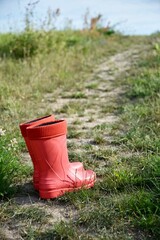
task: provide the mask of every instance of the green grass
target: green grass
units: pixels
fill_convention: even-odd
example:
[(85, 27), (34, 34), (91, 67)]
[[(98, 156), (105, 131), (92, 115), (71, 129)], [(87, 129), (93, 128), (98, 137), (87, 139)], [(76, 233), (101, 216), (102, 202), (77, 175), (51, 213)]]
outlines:
[(23, 178), (26, 178), (23, 176), (29, 176), (30, 172), (31, 172), (29, 167), (20, 162), (20, 156), (19, 152), (21, 149), (21, 142), (18, 143), (18, 138), (16, 138), (16, 135), (14, 136), (9, 133), (5, 130), (1, 129), (0, 142), (0, 183), (1, 181), (0, 188), (0, 198), (12, 195), (16, 190), (16, 185), (22, 182)]
[[(80, 213), (77, 224), (82, 224), (88, 233), (95, 232), (105, 239), (109, 239), (111, 228), (119, 235), (112, 235), (111, 239), (134, 239), (134, 235), (139, 231), (140, 239), (157, 239), (160, 233), (159, 229), (160, 221), (160, 165), (159, 152), (160, 148), (159, 133), (159, 121), (160, 123), (159, 114), (160, 107), (159, 88), (159, 61), (156, 60), (159, 58), (158, 52), (156, 55), (151, 53), (148, 57), (148, 65), (141, 59), (141, 64), (137, 65), (136, 72), (131, 72), (131, 76), (124, 81), (128, 89), (126, 93), (126, 98), (120, 120), (117, 127), (119, 134), (115, 132), (114, 144), (118, 145), (118, 152), (114, 153), (109, 159), (109, 166), (101, 171), (97, 172), (97, 176), (101, 176), (101, 180), (91, 196), (87, 195), (83, 201), (79, 201), (80, 196), (77, 192), (77, 200), (74, 196), (74, 204), (78, 201), (78, 206), (81, 210), (82, 203), (88, 205), (87, 212), (85, 207)], [(108, 160), (107, 155), (103, 156), (102, 149), (95, 156), (99, 162)], [(97, 140), (96, 144), (102, 144), (101, 140), (101, 135), (97, 133)], [(121, 151), (124, 152), (124, 157), (120, 157)], [(128, 229), (130, 225), (130, 233), (127, 237)], [(128, 151), (132, 155), (127, 157)], [(99, 127), (97, 130), (101, 132)], [(147, 69), (145, 65), (149, 66)]]
[[(0, 216), (0, 235), (5, 239), (3, 227), (7, 225), (10, 229), (18, 232), (23, 239), (94, 239), (130, 240), (139, 239), (158, 239), (159, 235), (160, 215), (160, 136), (160, 71), (159, 67), (160, 59), (159, 46), (155, 42), (159, 35), (144, 37), (131, 37), (114, 34), (110, 36), (95, 32), (66, 31), (61, 32), (55, 31), (50, 31), (46, 33), (42, 31), (37, 32), (29, 31), (19, 34), (1, 34), (0, 41), (0, 119), (1, 123), (0, 146), (1, 150), (0, 161), (0, 195), (2, 199), (0, 203), (1, 207)], [(33, 206), (32, 198), (38, 195), (32, 191), (25, 189), (24, 185), (30, 182), (32, 170), (23, 160), (23, 154), (26, 150), (19, 128), (19, 123), (43, 115), (55, 113), (51, 104), (59, 98), (69, 100), (55, 112), (58, 117), (68, 116), (74, 118), (73, 124), (68, 127), (68, 135), (69, 141), (68, 145), (70, 162), (77, 161), (83, 162), (85, 167), (95, 170), (97, 175), (97, 182), (94, 188), (66, 194), (59, 199), (48, 202), (36, 200), (38, 205)], [(95, 102), (94, 96), (98, 96), (97, 89), (101, 80), (89, 81), (90, 74), (94, 72), (95, 66), (114, 54), (128, 50), (140, 44), (149, 46), (147, 52), (140, 54), (133, 68), (122, 74), (113, 85), (125, 87), (126, 91), (117, 101)], [(44, 208), (50, 208), (51, 212), (60, 205), (63, 209), (74, 208), (75, 216), (55, 224), (48, 222), (52, 217)], [(115, 123), (100, 123), (92, 127), (96, 117), (100, 119), (109, 114), (117, 114), (120, 120)], [(12, 200), (18, 196), (28, 197), (30, 201), (26, 204), (19, 205)], [(95, 93), (89, 97), (87, 91)], [(46, 99), (47, 94), (52, 97)], [(88, 110), (87, 121), (85, 118)]]
[[(158, 227), (160, 223), (160, 217), (159, 219), (160, 209), (160, 161), (159, 163), (160, 145), (159, 137), (160, 131), (159, 124), (160, 120), (159, 116), (160, 108), (160, 102), (159, 93), (160, 87), (159, 82), (159, 67), (157, 59), (159, 56), (159, 53), (149, 56), (148, 61), (151, 65), (148, 69), (144, 68), (142, 63), (137, 75), (129, 80), (130, 91), (127, 95), (132, 101), (133, 97), (135, 101), (131, 104), (127, 104), (124, 108), (123, 120), (126, 124), (124, 132), (118, 141), (123, 144), (124, 148), (130, 149), (132, 151), (139, 152), (139, 163), (133, 164), (134, 169), (137, 167), (135, 174), (133, 170), (131, 171), (133, 175), (133, 181), (132, 185), (138, 185), (138, 189), (142, 189), (141, 192), (130, 200), (127, 207), (124, 205), (125, 210), (127, 208), (131, 216), (135, 214), (135, 221), (134, 223), (142, 228), (151, 231), (156, 237), (160, 233)], [(132, 161), (136, 160), (132, 157)]]

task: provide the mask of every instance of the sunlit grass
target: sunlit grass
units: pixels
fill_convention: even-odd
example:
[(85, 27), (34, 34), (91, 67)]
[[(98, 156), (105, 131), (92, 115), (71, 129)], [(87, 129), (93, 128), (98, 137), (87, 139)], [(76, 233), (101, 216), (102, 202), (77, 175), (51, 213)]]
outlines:
[[(159, 179), (160, 174), (159, 157), (159, 123), (160, 119), (159, 82), (159, 50), (150, 44), (154, 40), (154, 36), (148, 37), (149, 43), (143, 37), (129, 37), (116, 34), (109, 36), (99, 33), (95, 33), (75, 31), (66, 31), (34, 32), (30, 31), (18, 35), (12, 34), (2, 35), (0, 42), (0, 118), (1, 122), (0, 143), (1, 148), (0, 165), (1, 172), (0, 177), (0, 197), (10, 197), (18, 189), (20, 196), (23, 192), (21, 183), (30, 181), (32, 169), (23, 162), (22, 152), (26, 151), (19, 129), (19, 123), (42, 115), (53, 113), (59, 116), (74, 117), (73, 122), (68, 128), (68, 140), (69, 158), (71, 162), (78, 161), (84, 163), (85, 168), (91, 168), (97, 172), (97, 182), (93, 189), (83, 189), (79, 191), (67, 194), (52, 202), (55, 208), (57, 203), (62, 204), (64, 203), (75, 208), (76, 215), (67, 222), (63, 221), (54, 225), (47, 222), (51, 217), (46, 211), (35, 206), (18, 206), (13, 202), (8, 201), (1, 202), (1, 221), (14, 227), (14, 221), (17, 222), (18, 230), (23, 239), (104, 239), (121, 240), (136, 239), (137, 234), (143, 239), (157, 239), (159, 235), (160, 216), (159, 199), (160, 188)], [(94, 79), (97, 81), (88, 80), (90, 75), (94, 72), (95, 66), (118, 52), (124, 51), (137, 43), (149, 44), (148, 57), (141, 55), (132, 69), (118, 77), (118, 82), (112, 85), (122, 85), (127, 88), (122, 100), (102, 102), (94, 99), (99, 93), (94, 94), (89, 98), (86, 91), (97, 91), (101, 79)], [(118, 114), (119, 120), (115, 123), (101, 123), (92, 126), (96, 117), (100, 118), (108, 114)], [(54, 110), (49, 107), (49, 102), (55, 102), (58, 98), (67, 99), (64, 105)], [(50, 99), (44, 97), (49, 93)], [(31, 195), (26, 190), (25, 194)]]

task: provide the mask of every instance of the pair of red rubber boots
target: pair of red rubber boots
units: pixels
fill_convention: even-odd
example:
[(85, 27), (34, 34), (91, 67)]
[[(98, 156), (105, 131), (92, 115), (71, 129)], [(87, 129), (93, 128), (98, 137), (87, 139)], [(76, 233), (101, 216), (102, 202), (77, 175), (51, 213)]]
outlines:
[(33, 180), (34, 188), (39, 191), (40, 197), (44, 199), (49, 199), (58, 197), (68, 192), (76, 190), (83, 188), (89, 188), (93, 186), (95, 181), (96, 175), (92, 170), (85, 170), (81, 162), (69, 162), (68, 155), (66, 140), (67, 128), (67, 124), (65, 120), (55, 120), (54, 115), (50, 115), (20, 124), (20, 129), (23, 136), (33, 163), (34, 171), (33, 176)]

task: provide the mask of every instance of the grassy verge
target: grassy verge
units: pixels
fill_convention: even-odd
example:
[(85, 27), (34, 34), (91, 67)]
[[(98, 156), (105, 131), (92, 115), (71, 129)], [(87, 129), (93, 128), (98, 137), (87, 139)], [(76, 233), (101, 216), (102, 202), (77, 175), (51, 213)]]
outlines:
[[(71, 31), (57, 32), (27, 32), (18, 36), (13, 34), (1, 35), (0, 46), (0, 112), (1, 128), (0, 143), (2, 148), (0, 157), (1, 171), (0, 179), (3, 183), (0, 188), (0, 193), (3, 198), (1, 202), (0, 219), (0, 234), (5, 240), (4, 227), (6, 223), (13, 231), (13, 221), (17, 222), (14, 227), (19, 226), (18, 231), (22, 239), (127, 239), (157, 239), (159, 235), (160, 216), (160, 169), (159, 142), (160, 102), (159, 94), (160, 86), (160, 71), (159, 67), (160, 57), (158, 35), (147, 37), (128, 37), (115, 34), (107, 36), (100, 33), (76, 32)], [(25, 150), (24, 143), (20, 135), (18, 124), (23, 121), (54, 112), (51, 108), (49, 102), (55, 102), (59, 95), (64, 99), (68, 97), (74, 101), (68, 102), (56, 111), (57, 115), (61, 117), (64, 113), (69, 117), (78, 115), (69, 129), (69, 154), (71, 161), (83, 161), (85, 166), (96, 170), (98, 180), (94, 188), (73, 193), (69, 193), (55, 201), (47, 203), (48, 208), (58, 204), (65, 207), (72, 206), (76, 212), (76, 217), (70, 217), (68, 221), (61, 221), (53, 224), (49, 223), (49, 215), (45, 211), (45, 204), (42, 200), (40, 207), (19, 205), (10, 196), (9, 200), (4, 199), (18, 183), (26, 183), (30, 181), (31, 170), (20, 157)], [(139, 54), (133, 68), (115, 78), (114, 87), (121, 86), (125, 87), (125, 92), (118, 103), (114, 99), (108, 103), (102, 103), (99, 97), (98, 102), (94, 100), (98, 95), (100, 79), (96, 82), (86, 82), (87, 78), (93, 73), (95, 66), (111, 56), (129, 49), (140, 44), (148, 46), (147, 52)], [(81, 124), (80, 118), (84, 116), (85, 109), (95, 112), (98, 106), (101, 116), (111, 113), (119, 116), (118, 122), (110, 124), (101, 123), (89, 128), (80, 128)], [(91, 101), (87, 102), (86, 90), (95, 92)], [(76, 152), (78, 139), (82, 139), (85, 143), (80, 145), (82, 152)], [(88, 123), (94, 124), (94, 117), (92, 112), (88, 112)], [(18, 195), (23, 195), (23, 191), (20, 186)], [(107, 140), (105, 134), (109, 134), (111, 138)], [(52, 99), (44, 97), (51, 94)], [(25, 195), (31, 194), (27, 189)], [(92, 140), (87, 142), (88, 138)]]

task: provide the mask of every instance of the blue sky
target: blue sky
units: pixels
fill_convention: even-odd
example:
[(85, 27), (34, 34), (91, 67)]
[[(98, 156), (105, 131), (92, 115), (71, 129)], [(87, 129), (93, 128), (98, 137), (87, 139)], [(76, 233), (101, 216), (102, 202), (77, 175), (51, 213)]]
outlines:
[[(90, 13), (90, 17), (96, 16), (100, 12), (103, 16), (102, 22), (105, 26), (109, 20), (113, 25), (117, 23), (117, 28), (126, 33), (137, 34), (148, 34), (157, 30), (160, 30), (160, 0), (95, 0), (40, 0), (36, 6), (34, 10), (34, 14), (37, 24), (41, 22), (45, 18), (48, 8), (55, 10), (57, 8), (61, 8), (61, 15), (56, 23), (59, 28), (65, 26), (68, 18), (73, 20), (72, 26), (76, 28), (83, 27), (83, 17), (88, 7)], [(28, 2), (34, 2), (37, 0), (0, 0), (0, 31), (7, 31), (10, 25), (14, 30), (21, 30), (24, 25), (24, 16)]]

